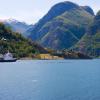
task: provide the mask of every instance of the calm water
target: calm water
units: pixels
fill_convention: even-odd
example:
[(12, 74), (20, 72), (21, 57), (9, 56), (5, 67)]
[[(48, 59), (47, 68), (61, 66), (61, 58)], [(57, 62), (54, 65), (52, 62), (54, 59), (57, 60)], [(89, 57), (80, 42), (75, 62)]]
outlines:
[(59, 61), (61, 60), (55, 61), (19, 61), (15, 63), (0, 63), (0, 100), (100, 100), (100, 61), (99, 59), (97, 60), (75, 60)]

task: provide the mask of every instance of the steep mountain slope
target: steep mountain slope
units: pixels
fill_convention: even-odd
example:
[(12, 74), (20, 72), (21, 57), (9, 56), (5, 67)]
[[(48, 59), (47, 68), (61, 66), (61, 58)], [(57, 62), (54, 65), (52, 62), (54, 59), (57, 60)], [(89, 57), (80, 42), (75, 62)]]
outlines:
[(4, 54), (8, 50), (13, 53), (14, 53), (14, 56), (18, 58), (23, 57), (30, 57), (35, 53), (44, 52), (44, 49), (40, 46), (28, 40), (21, 36), (22, 35), (11, 31), (9, 28), (5, 27), (5, 25), (1, 23), (0, 24), (0, 53)]
[(92, 15), (94, 15), (94, 13), (92, 9), (88, 6), (81, 6), (82, 8)]
[(62, 50), (60, 49), (68, 48), (72, 46), (78, 42), (84, 34), (85, 33), (88, 26), (92, 21), (94, 16), (93, 10), (89, 7), (82, 7), (74, 3), (70, 2), (62, 2), (58, 4), (57, 4), (51, 8), (49, 12), (32, 28), (30, 30), (26, 31), (32, 34), (28, 37), (30, 38), (35, 41), (36, 41), (42, 45), (43, 46), (48, 48), (57, 49)]
[[(81, 50), (81, 46), (83, 48), (82, 53), (83, 52), (90, 55), (95, 57), (96, 56), (100, 56), (100, 10), (95, 17), (93, 22), (90, 26), (87, 32), (84, 36), (79, 42), (78, 44), (77, 42), (76, 48), (79, 50)], [(82, 46), (83, 43), (83, 47)]]
[(26, 29), (27, 30), (23, 32), (23, 34), (26, 38), (30, 36), (31, 32), (31, 29), (32, 31), (35, 25), (28, 25), (30, 26)]

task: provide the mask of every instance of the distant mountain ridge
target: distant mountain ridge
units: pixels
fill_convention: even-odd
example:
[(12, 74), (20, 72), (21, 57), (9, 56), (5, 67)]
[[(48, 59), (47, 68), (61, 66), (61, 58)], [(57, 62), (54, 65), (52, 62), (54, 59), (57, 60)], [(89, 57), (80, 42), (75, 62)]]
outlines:
[(23, 33), (26, 32), (24, 31), (29, 30), (27, 29), (34, 26), (32, 25), (28, 25), (27, 23), (23, 22), (13, 19), (9, 19), (5, 20), (1, 20), (2, 24), (3, 22), (4, 24), (12, 29), (12, 31), (17, 32), (21, 34), (26, 37), (28, 35)]
[(57, 4), (53, 6), (45, 16), (41, 19), (40, 20), (36, 25), (27, 31), (27, 34), (29, 31), (29, 38), (33, 39), (32, 40), (37, 42), (41, 44), (41, 45), (45, 47), (54, 49), (58, 50), (58, 49), (60, 50), (65, 48), (69, 48), (78, 42), (85, 33), (90, 23), (92, 23), (94, 15), (94, 13), (92, 9), (90, 7), (86, 6), (80, 6), (74, 3), (67, 1), (66, 2), (62, 2)]

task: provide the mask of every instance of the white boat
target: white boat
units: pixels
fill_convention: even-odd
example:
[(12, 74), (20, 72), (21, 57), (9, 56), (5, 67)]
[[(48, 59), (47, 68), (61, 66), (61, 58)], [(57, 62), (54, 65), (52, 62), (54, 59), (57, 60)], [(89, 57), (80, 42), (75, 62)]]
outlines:
[(8, 53), (7, 53), (3, 55), (1, 53), (0, 58), (0, 62), (14, 62), (18, 60), (15, 58), (13, 58), (12, 52), (11, 54), (8, 50)]

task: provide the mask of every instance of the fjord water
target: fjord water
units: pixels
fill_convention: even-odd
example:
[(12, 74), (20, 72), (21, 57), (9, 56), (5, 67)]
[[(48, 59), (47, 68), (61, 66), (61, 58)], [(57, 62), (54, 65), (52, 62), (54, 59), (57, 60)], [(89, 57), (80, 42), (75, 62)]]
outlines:
[(97, 60), (67, 60), (41, 61), (36, 60), (30, 61), (20, 61), (13, 63), (0, 63), (0, 100), (100, 100), (100, 61), (99, 59)]

